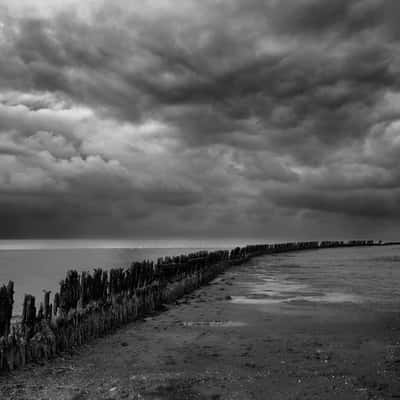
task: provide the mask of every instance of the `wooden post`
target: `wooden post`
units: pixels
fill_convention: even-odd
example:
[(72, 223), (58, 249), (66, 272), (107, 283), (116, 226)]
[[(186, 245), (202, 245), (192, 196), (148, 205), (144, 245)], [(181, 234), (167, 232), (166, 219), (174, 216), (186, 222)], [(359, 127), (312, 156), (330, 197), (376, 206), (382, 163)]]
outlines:
[(60, 307), (60, 295), (58, 292), (54, 295), (53, 306), (53, 311), (54, 315), (57, 315), (58, 310)]
[(44, 291), (44, 298), (43, 302), (44, 306), (44, 317), (46, 320), (50, 320), (51, 318), (51, 310), (50, 299), (50, 295), (51, 291)]
[(33, 333), (36, 320), (36, 316), (35, 297), (31, 295), (25, 295), (24, 299), (23, 310), (22, 320), (22, 324), (25, 334), (29, 339)]
[(14, 284), (11, 280), (7, 286), (0, 287), (0, 336), (7, 336), (10, 332), (10, 327), (12, 314), (13, 302), (14, 288)]

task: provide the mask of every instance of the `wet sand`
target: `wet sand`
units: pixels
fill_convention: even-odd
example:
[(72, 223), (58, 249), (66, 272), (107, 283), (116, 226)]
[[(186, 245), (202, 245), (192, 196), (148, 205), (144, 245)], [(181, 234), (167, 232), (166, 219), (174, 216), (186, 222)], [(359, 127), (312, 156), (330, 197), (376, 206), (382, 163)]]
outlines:
[(385, 399), (400, 398), (400, 312), (389, 311), (361, 303), (341, 302), (331, 303), (296, 301), (289, 303), (275, 302), (255, 304), (247, 304), (231, 300), (245, 295), (249, 287), (242, 282), (246, 280), (248, 266), (240, 266), (231, 269), (211, 284), (187, 296), (166, 311), (129, 325), (114, 334), (77, 349), (75, 354), (67, 355), (40, 366), (30, 366), (13, 374), (0, 377), (0, 399), (7, 399), (168, 399), (173, 400), (194, 399), (342, 399)]

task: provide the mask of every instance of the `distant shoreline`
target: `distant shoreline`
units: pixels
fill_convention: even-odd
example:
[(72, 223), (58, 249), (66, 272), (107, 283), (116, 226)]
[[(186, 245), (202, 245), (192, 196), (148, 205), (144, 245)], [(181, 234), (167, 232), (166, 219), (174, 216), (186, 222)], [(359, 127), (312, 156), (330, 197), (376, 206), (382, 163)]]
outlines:
[[(278, 244), (285, 241), (280, 240), (246, 239), (140, 239), (45, 239), (0, 239), (0, 251), (22, 250), (69, 250), (92, 249), (104, 250), (109, 249), (173, 249), (198, 249), (213, 250), (220, 249), (227, 250), (236, 247), (240, 247), (262, 243)], [(400, 241), (381, 241), (379, 245), (400, 245)]]

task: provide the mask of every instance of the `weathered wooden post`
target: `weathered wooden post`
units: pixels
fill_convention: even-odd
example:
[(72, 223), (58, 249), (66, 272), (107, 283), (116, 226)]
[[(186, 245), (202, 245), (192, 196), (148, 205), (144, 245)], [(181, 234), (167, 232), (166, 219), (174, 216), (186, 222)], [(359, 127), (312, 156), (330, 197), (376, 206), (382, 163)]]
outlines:
[(51, 291), (48, 291), (44, 290), (44, 298), (43, 302), (44, 308), (44, 317), (46, 320), (50, 320), (52, 312), (51, 311), (50, 296)]
[(52, 310), (54, 315), (57, 315), (58, 311), (60, 307), (60, 295), (57, 291), (57, 293), (55, 293), (53, 301), (53, 310)]
[(7, 286), (3, 285), (0, 289), (0, 337), (2, 336), (6, 337), (10, 332), (10, 328), (12, 313), (13, 304), (14, 288), (14, 283), (10, 280)]
[(36, 320), (36, 316), (35, 297), (31, 295), (25, 295), (24, 299), (23, 310), (22, 320), (22, 324), (25, 334), (26, 338), (30, 338), (34, 331), (34, 327)]

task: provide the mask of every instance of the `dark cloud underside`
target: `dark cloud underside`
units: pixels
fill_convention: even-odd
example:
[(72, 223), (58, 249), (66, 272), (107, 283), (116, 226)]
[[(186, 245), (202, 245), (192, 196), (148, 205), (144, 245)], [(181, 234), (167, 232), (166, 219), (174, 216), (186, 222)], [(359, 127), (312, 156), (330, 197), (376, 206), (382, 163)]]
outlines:
[(164, 0), (102, 2), (94, 0), (83, 5), (76, 1), (0, 1), (0, 220), (2, 237), (140, 236), (203, 236), (306, 237), (361, 234), (374, 235), (377, 225), (382, 236), (393, 237), (399, 233), (400, 170), (397, 163), (400, 155), (400, 31), (397, 24), (400, 8), (396, 1), (375, 0), (187, 1), (180, 3)]

